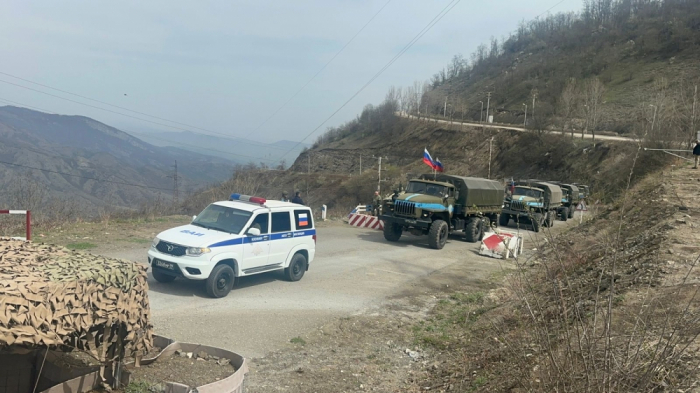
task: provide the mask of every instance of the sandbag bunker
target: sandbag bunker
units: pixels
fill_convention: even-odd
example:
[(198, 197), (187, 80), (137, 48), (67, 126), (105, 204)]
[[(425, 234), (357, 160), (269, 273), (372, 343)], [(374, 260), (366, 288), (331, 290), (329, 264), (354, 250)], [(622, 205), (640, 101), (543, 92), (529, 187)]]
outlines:
[[(86, 392), (99, 387), (120, 388), (131, 382), (130, 377), (134, 370), (174, 355), (163, 351), (166, 345), (155, 346), (148, 297), (147, 266), (136, 263), (72, 251), (62, 247), (0, 238), (0, 393), (59, 392)], [(234, 353), (216, 348), (209, 348), (209, 353), (216, 353), (222, 358), (227, 357), (227, 369), (221, 371), (230, 376), (216, 382), (215, 392), (241, 392), (243, 376), (247, 370), (245, 359)], [(166, 381), (155, 388), (165, 391), (187, 392), (196, 388), (201, 392), (207, 391), (208, 381), (202, 386), (187, 386), (176, 381)], [(222, 362), (213, 362), (210, 367), (222, 367)]]

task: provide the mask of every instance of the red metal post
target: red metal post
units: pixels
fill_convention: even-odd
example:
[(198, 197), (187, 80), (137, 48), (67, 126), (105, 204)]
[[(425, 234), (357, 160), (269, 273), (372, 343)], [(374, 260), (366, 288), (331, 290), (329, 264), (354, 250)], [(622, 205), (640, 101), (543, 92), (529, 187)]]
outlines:
[(26, 239), (27, 241), (31, 241), (31, 212), (28, 210), (27, 209), (26, 216)]

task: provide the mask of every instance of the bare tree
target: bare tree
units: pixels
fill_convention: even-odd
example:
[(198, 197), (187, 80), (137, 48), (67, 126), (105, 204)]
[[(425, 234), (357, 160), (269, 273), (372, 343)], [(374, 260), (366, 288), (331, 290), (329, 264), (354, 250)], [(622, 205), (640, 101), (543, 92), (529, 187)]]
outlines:
[(584, 98), (584, 105), (586, 117), (586, 129), (590, 129), (592, 134), (592, 139), (595, 140), (595, 131), (600, 118), (600, 107), (603, 102), (603, 95), (605, 91), (605, 86), (597, 77), (590, 80), (586, 83), (583, 94)]
[(15, 176), (9, 188), (9, 194), (11, 206), (15, 209), (29, 210), (37, 212), (40, 211), (47, 194), (47, 187), (29, 172), (24, 172)]
[[(571, 126), (570, 124), (572, 115), (576, 112), (577, 98), (577, 92), (576, 79), (572, 78), (567, 81), (559, 99), (559, 114), (563, 120), (562, 131), (565, 134), (567, 125)], [(574, 137), (573, 127), (571, 127), (571, 136)]]

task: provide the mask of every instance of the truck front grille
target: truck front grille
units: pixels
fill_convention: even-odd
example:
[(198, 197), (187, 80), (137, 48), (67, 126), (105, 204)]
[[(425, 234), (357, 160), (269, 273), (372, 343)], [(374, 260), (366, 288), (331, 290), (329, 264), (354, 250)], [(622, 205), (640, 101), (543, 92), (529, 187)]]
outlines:
[(514, 210), (524, 211), (527, 210), (526, 204), (524, 202), (518, 201), (512, 201), (511, 204), (511, 209)]
[(394, 207), (394, 213), (400, 215), (415, 217), (415, 204), (412, 202), (402, 201), (396, 200)]

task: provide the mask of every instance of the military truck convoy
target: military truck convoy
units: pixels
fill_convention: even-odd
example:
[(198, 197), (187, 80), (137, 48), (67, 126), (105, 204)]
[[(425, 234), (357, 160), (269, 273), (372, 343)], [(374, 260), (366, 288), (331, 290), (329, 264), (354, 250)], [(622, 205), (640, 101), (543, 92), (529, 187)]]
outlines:
[(487, 179), (440, 174), (427, 174), (409, 181), (406, 191), (393, 198), (383, 201), (381, 219), (384, 223), (384, 236), (387, 241), (397, 242), (405, 231), (415, 235), (427, 235), (430, 247), (436, 249), (442, 249), (451, 233), (461, 232), (464, 241), (475, 242), (482, 240), (485, 231), (493, 225), (507, 226), (512, 220), (519, 224), (531, 225), (534, 231), (538, 232), (544, 227), (551, 227), (558, 216), (563, 222), (573, 217), (574, 212), (580, 200), (588, 196), (589, 190), (587, 186), (537, 180), (524, 180), (512, 182), (507, 188), (508, 194), (500, 182)]
[(384, 223), (384, 236), (386, 240), (394, 242), (399, 240), (403, 232), (407, 231), (414, 235), (428, 235), (430, 248), (442, 249), (450, 233), (461, 231), (465, 241), (476, 242), (482, 240), (485, 229), (489, 228), (492, 222), (496, 222), (502, 207), (505, 192), (500, 182), (486, 179), (437, 174), (438, 175), (423, 175), (417, 179), (409, 181), (406, 191), (398, 195), (395, 200), (385, 200), (380, 218)]

